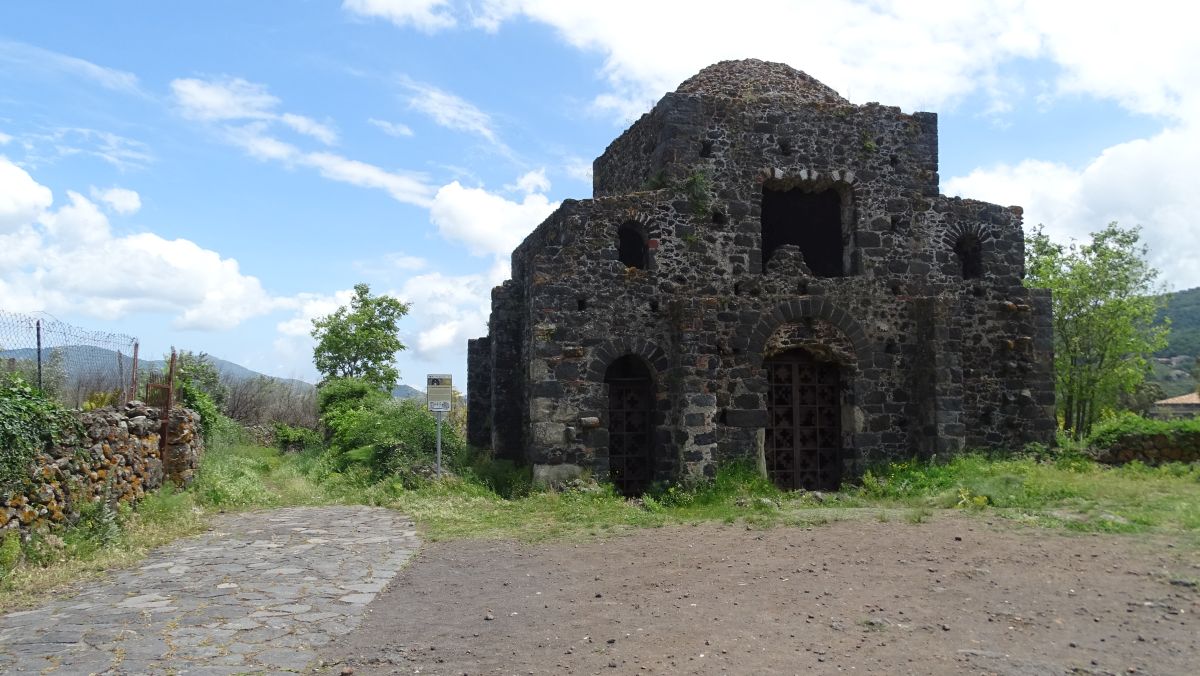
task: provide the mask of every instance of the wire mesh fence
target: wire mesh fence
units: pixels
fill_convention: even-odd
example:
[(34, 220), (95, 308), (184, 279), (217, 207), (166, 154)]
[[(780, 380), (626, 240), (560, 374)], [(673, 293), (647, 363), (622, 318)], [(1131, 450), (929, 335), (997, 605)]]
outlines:
[(62, 322), (46, 314), (19, 314), (0, 310), (0, 373), (18, 373), (28, 382), (38, 384), (42, 390), (71, 408), (92, 408), (125, 403), (138, 394), (138, 340), (132, 336), (85, 329)]

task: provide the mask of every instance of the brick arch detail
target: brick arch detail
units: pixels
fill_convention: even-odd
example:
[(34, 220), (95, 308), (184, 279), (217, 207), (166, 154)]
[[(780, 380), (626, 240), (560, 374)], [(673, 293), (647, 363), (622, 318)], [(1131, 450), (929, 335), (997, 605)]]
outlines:
[(665, 352), (652, 342), (640, 339), (614, 338), (603, 342), (594, 348), (588, 364), (585, 376), (587, 380), (598, 383), (603, 382), (608, 367), (619, 358), (629, 355), (638, 356), (647, 364), (656, 377), (661, 377), (669, 367), (669, 361)]
[(860, 323), (843, 310), (823, 297), (811, 297), (781, 302), (773, 311), (764, 315), (754, 327), (749, 347), (754, 361), (754, 366), (761, 368), (764, 353), (769, 339), (778, 328), (789, 323), (804, 319), (822, 319), (827, 321), (843, 333), (853, 346), (858, 363), (870, 362), (872, 351), (871, 345)]

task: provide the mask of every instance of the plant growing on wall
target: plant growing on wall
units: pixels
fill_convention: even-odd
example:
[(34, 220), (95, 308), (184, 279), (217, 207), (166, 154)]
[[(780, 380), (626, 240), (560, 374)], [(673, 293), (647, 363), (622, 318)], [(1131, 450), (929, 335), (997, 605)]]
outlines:
[(314, 351), (314, 364), (326, 380), (334, 378), (360, 378), (383, 390), (391, 391), (399, 376), (395, 363), (395, 354), (405, 348), (398, 336), (398, 321), (409, 311), (409, 305), (389, 296), (371, 296), (368, 284), (360, 283), (355, 286), (355, 295), (348, 306), (341, 306), (334, 313), (314, 320), (311, 335), (318, 341)]
[(1121, 394), (1134, 392), (1147, 375), (1149, 356), (1165, 345), (1169, 327), (1155, 322), (1163, 301), (1157, 271), (1146, 262), (1147, 249), (1140, 241), (1140, 228), (1120, 228), (1115, 222), (1093, 235), (1088, 243), (1073, 242), (1065, 246), (1052, 242), (1039, 226), (1028, 239), (1026, 251), (1027, 286), (1052, 290), (1056, 393), (1060, 422), (1076, 438), (1085, 438), (1103, 411), (1118, 407)]
[(50, 445), (60, 443), (74, 434), (82, 434), (82, 428), (74, 415), (17, 374), (0, 374), (0, 493), (8, 492), (28, 479), (31, 464), (36, 455)]

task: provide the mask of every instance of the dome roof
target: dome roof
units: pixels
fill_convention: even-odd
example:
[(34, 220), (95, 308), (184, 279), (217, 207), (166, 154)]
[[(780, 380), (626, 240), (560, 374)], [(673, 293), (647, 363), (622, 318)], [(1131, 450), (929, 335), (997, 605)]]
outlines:
[(791, 101), (803, 104), (849, 105), (849, 101), (840, 96), (837, 92), (805, 73), (786, 64), (752, 59), (724, 61), (708, 66), (682, 83), (676, 93), (693, 94), (748, 100), (766, 98)]

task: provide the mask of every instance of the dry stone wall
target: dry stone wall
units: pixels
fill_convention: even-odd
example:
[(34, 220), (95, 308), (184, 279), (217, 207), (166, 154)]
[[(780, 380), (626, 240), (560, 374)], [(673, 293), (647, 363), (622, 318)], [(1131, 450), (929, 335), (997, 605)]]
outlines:
[(199, 430), (200, 416), (193, 411), (179, 407), (171, 411), (165, 458), (160, 453), (161, 409), (136, 401), (121, 407), (78, 413), (84, 432), (79, 438), (49, 449), (36, 457), (26, 488), (2, 496), (5, 517), (2, 529), (32, 530), (69, 524), (77, 518), (81, 506), (106, 497), (113, 502), (134, 503), (169, 480), (179, 485), (186, 485), (192, 481), (204, 448)]
[(1200, 462), (1200, 432), (1188, 431), (1176, 431), (1159, 434), (1133, 434), (1120, 437), (1107, 446), (1092, 451), (1098, 461), (1108, 464), (1122, 464), (1135, 461), (1139, 461), (1149, 465), (1156, 465), (1171, 462)]

